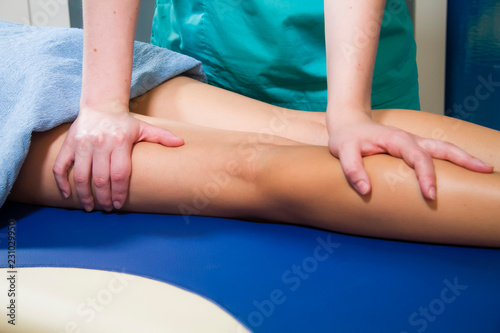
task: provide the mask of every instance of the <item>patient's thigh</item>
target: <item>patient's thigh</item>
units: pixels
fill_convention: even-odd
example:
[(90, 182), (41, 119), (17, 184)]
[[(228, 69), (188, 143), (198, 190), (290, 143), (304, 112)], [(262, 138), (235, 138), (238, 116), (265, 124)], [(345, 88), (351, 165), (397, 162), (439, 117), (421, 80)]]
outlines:
[[(267, 136), (264, 143), (257, 133), (234, 132), (191, 125), (164, 119), (134, 115), (138, 118), (169, 130), (183, 138), (185, 142), (183, 146), (174, 148), (166, 147), (159, 144), (142, 142), (135, 145), (132, 152), (132, 172), (128, 199), (124, 209), (134, 211), (180, 214), (179, 205), (186, 202), (191, 202), (196, 195), (193, 191), (204, 191), (204, 188), (215, 181), (223, 182), (224, 188), (218, 189), (217, 197), (210, 198), (210, 205), (199, 210), (199, 214), (223, 216), (224, 211), (220, 207), (234, 206), (233, 214), (242, 207), (241, 193), (251, 194), (255, 186), (255, 180), (263, 152), (276, 145), (299, 145), (298, 143), (279, 137)], [(58, 190), (52, 171), (53, 165), (65, 138), (70, 125), (66, 124), (42, 133), (33, 133), (31, 147), (9, 199), (27, 203), (70, 208), (80, 208), (74, 189), (72, 169), (70, 169), (69, 178), (72, 189), (72, 196), (68, 199), (64, 199)]]

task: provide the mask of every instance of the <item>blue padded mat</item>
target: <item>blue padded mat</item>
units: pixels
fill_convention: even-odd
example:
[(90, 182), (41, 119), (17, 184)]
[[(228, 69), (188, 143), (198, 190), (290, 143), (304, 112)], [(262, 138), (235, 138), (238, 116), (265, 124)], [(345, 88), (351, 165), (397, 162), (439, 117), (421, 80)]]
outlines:
[(93, 213), (7, 203), (0, 211), (0, 239), (2, 267), (7, 267), (7, 226), (10, 219), (16, 220), (16, 267), (72, 267), (124, 272), (167, 282), (206, 297), (227, 310), (254, 332), (469, 332), (500, 333), (500, 250), (418, 244), (356, 237), (294, 226), (246, 222), (228, 219), (158, 215), (151, 214)]

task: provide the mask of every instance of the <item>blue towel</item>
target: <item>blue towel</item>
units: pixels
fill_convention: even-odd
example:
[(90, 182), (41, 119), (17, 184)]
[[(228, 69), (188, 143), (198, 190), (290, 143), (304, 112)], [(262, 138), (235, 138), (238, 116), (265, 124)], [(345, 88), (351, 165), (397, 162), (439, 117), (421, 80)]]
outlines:
[[(81, 87), (83, 33), (81, 29), (51, 28), (32, 27), (0, 21), (0, 196), (0, 207), (2, 206), (14, 183), (28, 152), (32, 132), (46, 131), (61, 124), (74, 121), (78, 115)], [(136, 42), (134, 49), (134, 60), (131, 90), (131, 98), (137, 97), (172, 77), (182, 74), (203, 81), (205, 77), (200, 62), (192, 58), (148, 44)]]

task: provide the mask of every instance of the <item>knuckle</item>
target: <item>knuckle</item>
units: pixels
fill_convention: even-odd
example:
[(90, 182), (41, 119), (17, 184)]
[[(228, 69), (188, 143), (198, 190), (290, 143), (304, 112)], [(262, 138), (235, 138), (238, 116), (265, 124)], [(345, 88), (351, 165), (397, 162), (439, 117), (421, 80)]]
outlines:
[(60, 165), (58, 164), (54, 164), (52, 170), (53, 174), (57, 176), (63, 176), (65, 172), (64, 168)]
[(125, 191), (120, 191), (116, 193), (113, 193), (112, 198), (113, 201), (124, 202), (127, 196), (127, 192)]
[(84, 195), (86, 196), (80, 196), (80, 203), (84, 206), (90, 206), (94, 204), (94, 200), (92, 196)]
[(103, 199), (105, 198), (101, 198), (98, 202), (99, 205), (104, 209), (108, 210), (112, 208), (112, 203), (110, 199), (109, 198)]
[(433, 174), (417, 174), (417, 178), (420, 183), (425, 184), (430, 184), (434, 183), (435, 178)]
[(405, 131), (404, 130), (396, 129), (392, 134), (392, 140), (399, 141), (403, 140), (404, 141), (411, 140), (411, 135)]
[(75, 138), (76, 148), (76, 153), (85, 156), (89, 154), (91, 150), (91, 142), (90, 142), (88, 137), (86, 136), (80, 136)]
[(419, 146), (423, 148), (424, 150), (429, 151), (431, 152), (436, 150), (438, 148), (439, 144), (437, 141), (433, 140), (424, 139), (419, 142)]
[(425, 150), (421, 149), (415, 149), (412, 153), (412, 155), (416, 158), (422, 159), (429, 158), (430, 158), (430, 155)]
[(129, 179), (129, 173), (124, 170), (118, 170), (111, 173), (111, 180), (114, 182), (123, 182)]
[(414, 152), (413, 152), (410, 158), (413, 163), (416, 164), (418, 163), (423, 164), (430, 162), (432, 158), (427, 154), (421, 151), (416, 151)]
[(93, 145), (99, 147), (103, 145), (105, 141), (104, 135), (101, 131), (97, 130), (96, 130), (91, 133), (91, 141)]
[(444, 157), (444, 159), (451, 161), (454, 161), (456, 164), (463, 165), (469, 160), (471, 160), (474, 158), (465, 152), (459, 151), (458, 151), (454, 153), (446, 153)]
[(74, 136), (74, 140), (77, 145), (81, 145), (85, 143), (88, 139), (88, 133), (85, 131), (78, 133)]
[(89, 179), (88, 175), (82, 173), (76, 172), (75, 173), (73, 177), (75, 185), (84, 185), (88, 183), (88, 179)]
[(119, 145), (123, 145), (126, 140), (126, 135), (123, 131), (117, 130), (112, 133), (112, 139), (114, 144)]
[(110, 180), (105, 177), (101, 176), (94, 176), (94, 177), (93, 181), (96, 188), (103, 188), (109, 185), (109, 181)]
[(127, 189), (125, 188), (120, 187), (118, 188), (114, 188), (112, 194), (112, 199), (113, 201), (120, 200), (124, 199), (127, 195)]
[(359, 168), (353, 166), (349, 166), (345, 168), (344, 169), (344, 174), (345, 174), (347, 178), (351, 179), (356, 178), (359, 172)]
[(443, 142), (443, 149), (446, 153), (455, 154), (468, 155), (468, 153), (462, 149), (455, 145), (451, 143)]

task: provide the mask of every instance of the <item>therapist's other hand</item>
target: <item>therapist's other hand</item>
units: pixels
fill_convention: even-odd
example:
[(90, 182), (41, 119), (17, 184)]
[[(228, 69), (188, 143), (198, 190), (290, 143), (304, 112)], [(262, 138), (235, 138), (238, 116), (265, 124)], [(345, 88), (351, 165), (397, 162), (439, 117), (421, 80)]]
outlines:
[(421, 191), (424, 197), (429, 200), (436, 200), (436, 176), (432, 158), (446, 160), (473, 171), (487, 173), (492, 172), (493, 168), (454, 145), (443, 141), (425, 138), (406, 132), (398, 128), (382, 125), (372, 121), (369, 113), (363, 112), (353, 113), (351, 114), (344, 113), (338, 116), (334, 115), (328, 119), (329, 140), (328, 144), (330, 152), (339, 159), (343, 170), (350, 184), (362, 195), (368, 195), (371, 191), (371, 184), (367, 173), (363, 165), (362, 157), (376, 154), (385, 153), (401, 158), (411, 167), (415, 170)]
[[(71, 189), (68, 177), (70, 167), (74, 164), (73, 171), (75, 190), (81, 204), (86, 211), (94, 210), (94, 196), (99, 205), (105, 210), (120, 209), (126, 201), (131, 173), (131, 153), (133, 144), (140, 141), (159, 143), (165, 146), (174, 147), (183, 145), (185, 141), (166, 130), (152, 125), (131, 116), (127, 105), (113, 104), (90, 108), (81, 108), (78, 117), (70, 128), (66, 138), (54, 164), (53, 170), (56, 182), (62, 195), (67, 199), (71, 194)], [(93, 194), (92, 184), (94, 188)]]

